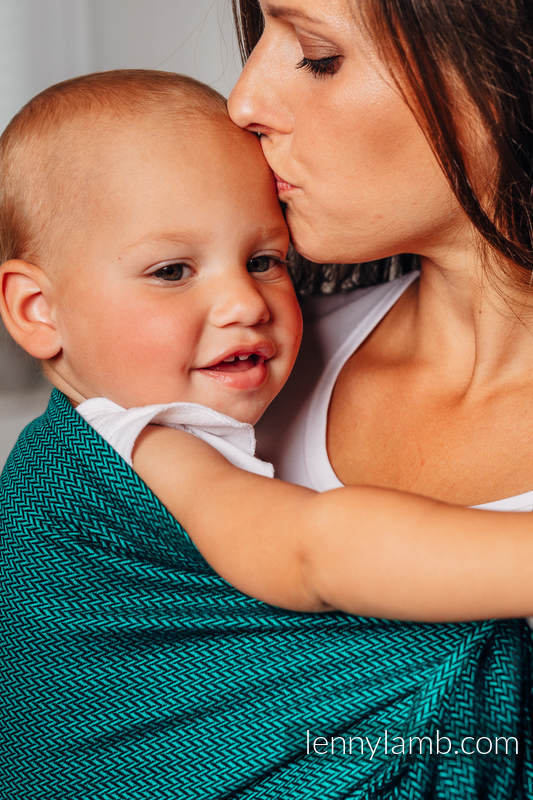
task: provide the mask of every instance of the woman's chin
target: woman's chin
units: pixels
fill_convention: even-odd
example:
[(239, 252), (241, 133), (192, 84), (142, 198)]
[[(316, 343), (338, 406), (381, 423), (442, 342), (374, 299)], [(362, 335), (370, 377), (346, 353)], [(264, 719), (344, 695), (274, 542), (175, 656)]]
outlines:
[(305, 259), (316, 264), (339, 263), (336, 257), (338, 250), (334, 245), (333, 239), (325, 230), (316, 230), (314, 226), (302, 221), (293, 215), (287, 212), (286, 219), (290, 232), (292, 245), (298, 254)]
[[(378, 256), (366, 255), (366, 250), (352, 246), (349, 250), (342, 250), (338, 247), (339, 241), (332, 241), (329, 237), (313, 231), (300, 232), (293, 230), (289, 224), (292, 244), (297, 253), (303, 258), (310, 262), (317, 264), (352, 264), (375, 260)], [(357, 256), (359, 250), (361, 257)]]
[(288, 211), (286, 218), (290, 233), (293, 247), (300, 256), (309, 261), (318, 264), (349, 264), (364, 263), (388, 257), (398, 252), (405, 252), (395, 248), (393, 243), (387, 239), (380, 244), (377, 235), (371, 243), (365, 235), (358, 239), (356, 233), (352, 229), (350, 237), (346, 237), (345, 232), (328, 230), (327, 226), (317, 221), (315, 225)]

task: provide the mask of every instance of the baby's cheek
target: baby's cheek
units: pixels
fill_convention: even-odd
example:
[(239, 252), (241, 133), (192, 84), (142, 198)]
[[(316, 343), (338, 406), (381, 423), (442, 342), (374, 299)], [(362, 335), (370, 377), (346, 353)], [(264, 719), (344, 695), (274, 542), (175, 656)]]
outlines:
[(128, 308), (127, 304), (106, 309), (107, 313), (96, 321), (93, 328), (85, 332), (86, 350), (91, 353), (90, 361), (92, 367), (99, 370), (101, 374), (125, 384), (129, 383), (148, 369), (153, 362), (157, 352), (155, 346), (158, 341), (154, 336), (150, 320), (133, 307)]
[(291, 343), (293, 348), (297, 352), (301, 342), (303, 331), (303, 321), (301, 309), (295, 294), (287, 298), (286, 309), (286, 337), (289, 343)]
[(131, 305), (130, 308), (120, 308), (112, 322), (113, 356), (124, 379), (133, 384), (141, 383), (150, 383), (155, 392), (157, 387), (166, 395), (169, 386), (174, 386), (174, 382), (186, 374), (188, 365), (193, 361), (196, 344), (197, 330), (188, 317), (188, 312), (182, 308), (177, 309), (170, 304), (160, 304), (157, 308)]

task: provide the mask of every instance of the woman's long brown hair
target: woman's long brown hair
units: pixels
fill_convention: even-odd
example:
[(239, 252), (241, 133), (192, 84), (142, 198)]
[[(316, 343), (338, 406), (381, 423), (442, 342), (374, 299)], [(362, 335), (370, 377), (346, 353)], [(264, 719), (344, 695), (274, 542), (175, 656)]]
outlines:
[[(425, 132), (459, 202), (491, 251), (499, 255), (498, 262), (514, 265), (511, 273), (522, 285), (531, 283), (533, 272), (532, 172), (533, 168), (533, 0), (359, 0), (357, 8), (383, 59)], [(466, 95), (476, 118), (488, 134), (494, 154), (493, 179), (489, 198), (481, 199), (475, 187), (475, 175), (470, 175), (458, 126), (457, 99), (461, 92)], [(243, 62), (260, 38), (263, 28), (263, 18), (257, 0), (231, 0)]]

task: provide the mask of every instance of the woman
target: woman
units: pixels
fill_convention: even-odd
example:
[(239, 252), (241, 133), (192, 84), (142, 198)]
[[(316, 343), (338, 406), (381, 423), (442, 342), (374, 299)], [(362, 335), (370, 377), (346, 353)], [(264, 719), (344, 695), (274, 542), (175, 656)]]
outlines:
[[(281, 458), (282, 477), (322, 489), (343, 483), (372, 484), (417, 492), (459, 504), (478, 505), (505, 498), (497, 507), (533, 510), (532, 320), (531, 177), (531, 5), (525, 2), (500, 3), (386, 2), (350, 3), (340, 0), (292, 0), (281, 7), (269, 2), (259, 5), (243, 1), (240, 19), (245, 52), (255, 46), (229, 102), (233, 121), (260, 134), (264, 153), (275, 174), (296, 250), (316, 262), (370, 261), (399, 253), (417, 253), (422, 266), (419, 280), (411, 275), (364, 298), (349, 298), (354, 310), (336, 310), (311, 333), (321, 335), (345, 324), (339, 340), (350, 334), (349, 317), (358, 322), (361, 304), (369, 310), (366, 325), (343, 355), (323, 397), (290, 421), (288, 445)], [(313, 413), (313, 444), (303, 443), (321, 463), (290, 458), (302, 441), (304, 419)], [(338, 341), (327, 345), (337, 355)]]
[[(346, 484), (368, 484), (412, 491), (455, 503), (504, 510), (533, 511), (533, 311), (531, 234), (533, 13), (530, 2), (393, 1), (291, 0), (285, 2), (233, 2), (242, 51), (248, 59), (228, 104), (234, 122), (259, 134), (265, 156), (275, 174), (296, 250), (314, 262), (354, 263), (413, 253), (421, 269), (384, 286), (308, 303), (308, 323), (299, 365), (289, 385), (262, 422), (262, 455), (275, 461), (281, 478), (323, 490)], [(380, 783), (379, 796), (468, 796), (465, 762), (457, 785), (440, 759), (440, 778), (417, 784), (397, 773), (388, 790)], [(480, 771), (473, 780), (481, 797), (506, 797), (500, 778)], [(525, 754), (525, 771), (509, 795), (519, 797), (532, 793), (531, 752)], [(479, 661), (477, 679), (498, 667)]]

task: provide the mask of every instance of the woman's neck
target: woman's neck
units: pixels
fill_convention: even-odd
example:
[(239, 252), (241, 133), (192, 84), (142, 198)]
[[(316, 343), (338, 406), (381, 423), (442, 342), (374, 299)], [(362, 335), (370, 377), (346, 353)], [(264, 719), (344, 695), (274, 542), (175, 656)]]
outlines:
[(421, 258), (421, 277), (410, 294), (409, 304), (413, 358), (439, 363), (442, 377), (448, 372), (448, 378), (456, 382), (458, 392), (466, 394), (498, 391), (498, 387), (523, 382), (525, 373), (531, 375), (533, 371), (533, 285), (529, 290), (519, 289), (512, 276), (504, 277), (495, 269), (485, 269), (481, 263), (478, 253), (458, 248), (455, 252), (451, 249), (441, 259)]

